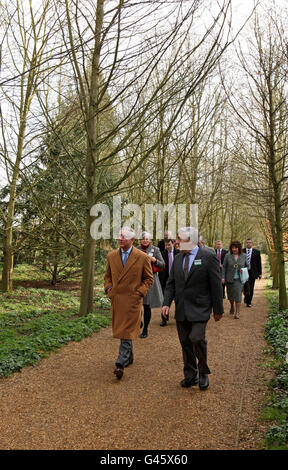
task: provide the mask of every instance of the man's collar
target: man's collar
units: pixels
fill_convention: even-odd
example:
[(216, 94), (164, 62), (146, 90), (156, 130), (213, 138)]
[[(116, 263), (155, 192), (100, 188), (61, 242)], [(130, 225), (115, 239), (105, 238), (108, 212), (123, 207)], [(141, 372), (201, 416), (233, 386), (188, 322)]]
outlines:
[[(188, 252), (187, 253), (189, 254), (197, 254), (199, 249), (199, 247), (197, 244), (193, 249)], [(186, 253), (186, 252), (183, 252), (185, 255)]]
[(133, 245), (131, 245), (131, 246), (128, 250), (124, 251), (126, 250), (123, 250), (122, 246), (120, 249), (122, 254), (123, 253), (129, 253), (129, 255), (133, 247)]

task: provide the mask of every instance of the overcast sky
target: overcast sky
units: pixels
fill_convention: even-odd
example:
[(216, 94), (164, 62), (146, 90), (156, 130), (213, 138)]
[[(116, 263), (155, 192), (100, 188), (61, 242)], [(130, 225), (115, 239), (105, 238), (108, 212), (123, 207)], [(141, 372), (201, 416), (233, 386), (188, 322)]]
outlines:
[[(240, 28), (239, 27), (243, 25), (245, 21), (251, 14), (255, 3), (254, 0), (232, 0), (232, 4), (233, 20), (234, 31)], [(275, 3), (276, 6), (283, 7), (287, 6), (287, 0), (270, 0), (270, 2), (267, 0), (256, 0), (262, 5), (266, 3), (266, 5)], [(3, 177), (5, 173), (3, 167), (3, 163), (1, 163), (0, 168), (0, 181), (1, 179), (0, 188), (3, 184)], [(215, 5), (215, 9), (218, 4), (222, 4), (221, 0), (216, 1), (212, 0), (211, 5)], [(33, 3), (38, 5), (42, 3), (42, 0), (33, 0)], [(241, 34), (245, 36), (245, 31)], [(205, 23), (205, 18), (203, 20)]]

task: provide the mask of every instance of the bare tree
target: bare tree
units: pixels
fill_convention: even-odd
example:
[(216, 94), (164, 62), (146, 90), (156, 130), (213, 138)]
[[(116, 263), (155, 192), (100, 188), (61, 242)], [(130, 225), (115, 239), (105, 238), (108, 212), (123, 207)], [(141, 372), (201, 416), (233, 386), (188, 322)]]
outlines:
[(238, 55), (244, 76), (242, 81), (238, 79), (242, 89), (232, 93), (231, 89), (226, 92), (242, 130), (241, 148), (238, 155), (240, 161), (245, 162), (246, 170), (245, 187), (238, 184), (237, 189), (247, 200), (247, 213), (255, 212), (254, 206), (261, 207), (257, 212), (265, 219), (269, 219), (272, 227), (271, 234), (273, 238), (277, 268), (274, 272), (278, 272), (279, 280), (279, 304), (281, 309), (287, 308), (287, 296), (286, 292), (283, 235), (284, 213), (288, 198), (285, 192), (288, 177), (287, 130), (288, 114), (287, 91), (287, 65), (286, 56), (287, 50), (283, 46), (287, 29), (281, 19), (280, 13), (274, 5), (266, 10), (264, 15), (259, 11), (255, 16), (253, 30), (253, 38), (248, 42), (246, 50), (243, 46), (238, 48)]
[(6, 180), (9, 186), (7, 209), (6, 213), (2, 213), (4, 227), (3, 244), (4, 263), (2, 277), (2, 290), (12, 290), (13, 258), (15, 251), (15, 238), (13, 234), (15, 223), (15, 206), (17, 199), (17, 183), (20, 174), (24, 167), (31, 165), (33, 160), (31, 156), (43, 129), (42, 123), (37, 111), (31, 109), (37, 92), (45, 77), (51, 73), (52, 67), (47, 65), (49, 54), (47, 47), (55, 33), (55, 24), (49, 0), (44, 0), (36, 10), (32, 0), (24, 4), (18, 0), (11, 0), (2, 4), (3, 35), (2, 42), (5, 51), (2, 55), (1, 72), (4, 77), (1, 82), (1, 130), (2, 136), (1, 157), (6, 173)]
[[(93, 309), (93, 292), (95, 243), (90, 234), (90, 227), (95, 217), (90, 215), (90, 208), (103, 198), (104, 194), (116, 192), (135, 173), (153, 152), (158, 152), (161, 144), (174, 128), (183, 107), (202, 81), (213, 68), (230, 41), (228, 23), (230, 1), (225, 1), (210, 18), (210, 24), (197, 37), (197, 41), (188, 49), (183, 47), (196, 24), (196, 15), (204, 12), (204, 2), (196, 0), (165, 3), (161, 1), (149, 2), (123, 1), (93, 2), (80, 0), (72, 2), (65, 0), (65, 11), (55, 3), (66, 49), (70, 53), (75, 89), (78, 94), (87, 138), (86, 163), (85, 177), (86, 181), (86, 232), (83, 259), (83, 270), (80, 313), (85, 314)], [(163, 115), (165, 109), (165, 124), (159, 133), (147, 145), (143, 146), (143, 132), (152, 128), (154, 122)], [(114, 184), (105, 190), (99, 190), (99, 179), (104, 171), (113, 171), (113, 167), (118, 175)], [(205, 49), (195, 70), (193, 80), (189, 80), (187, 62), (200, 48)], [(103, 131), (100, 124), (109, 108), (113, 112), (117, 122)], [(69, 39), (66, 44), (67, 30)]]

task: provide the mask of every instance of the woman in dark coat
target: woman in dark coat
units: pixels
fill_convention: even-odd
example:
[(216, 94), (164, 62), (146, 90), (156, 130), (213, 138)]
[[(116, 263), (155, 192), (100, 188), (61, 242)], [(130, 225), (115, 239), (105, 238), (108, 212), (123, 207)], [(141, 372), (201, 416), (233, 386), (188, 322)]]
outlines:
[(159, 248), (151, 244), (151, 235), (147, 232), (143, 232), (141, 235), (140, 245), (136, 247), (142, 251), (146, 253), (151, 259), (151, 263), (153, 272), (154, 282), (152, 286), (146, 295), (143, 299), (144, 315), (144, 323), (143, 330), (139, 338), (146, 338), (148, 335), (148, 326), (150, 322), (151, 318), (151, 308), (161, 308), (163, 301), (163, 294), (161, 286), (158, 275), (157, 269), (164, 269), (165, 263), (162, 256)]
[(242, 244), (238, 241), (233, 241), (229, 247), (230, 253), (227, 253), (224, 259), (222, 271), (222, 284), (226, 283), (227, 293), (228, 299), (230, 302), (231, 307), (230, 310), (230, 314), (234, 314), (235, 319), (240, 319), (240, 307), (242, 296), (243, 288), (243, 284), (241, 283), (240, 274), (242, 268), (248, 267), (247, 263), (246, 256), (242, 251)]

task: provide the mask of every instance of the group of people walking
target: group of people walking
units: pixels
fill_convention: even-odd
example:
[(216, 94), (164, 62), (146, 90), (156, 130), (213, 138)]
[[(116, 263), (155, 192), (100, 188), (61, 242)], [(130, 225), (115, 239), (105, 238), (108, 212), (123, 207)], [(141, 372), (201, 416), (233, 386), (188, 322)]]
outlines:
[[(253, 243), (251, 238), (246, 239), (246, 246), (242, 251), (242, 244), (238, 241), (234, 241), (230, 244), (229, 251), (222, 249), (222, 242), (220, 241), (216, 242), (216, 253), (219, 260), (222, 277), (223, 292), (223, 296), (225, 299), (225, 285), (226, 287), (228, 300), (230, 301), (230, 314), (234, 315), (235, 320), (240, 318), (240, 308), (242, 297), (242, 292), (244, 292), (244, 302), (247, 307), (251, 307), (254, 291), (255, 279), (262, 279), (262, 270), (261, 255), (259, 250), (253, 248)], [(249, 276), (246, 282), (244, 284), (241, 276), (242, 268), (246, 268)]]
[(251, 308), (255, 280), (262, 277), (261, 258), (259, 250), (254, 249), (252, 239), (246, 239), (246, 247), (243, 251), (240, 241), (234, 241), (230, 244), (229, 251), (223, 249), (221, 240), (217, 240), (215, 248), (206, 247), (203, 238), (195, 239), (195, 230), (191, 227), (185, 227), (179, 230), (175, 241), (167, 230), (163, 239), (154, 247), (150, 233), (143, 232), (138, 246), (134, 246), (135, 234), (132, 228), (122, 227), (118, 240), (119, 249), (109, 253), (107, 259), (104, 288), (111, 301), (113, 336), (120, 339), (119, 352), (114, 373), (119, 380), (123, 377), (125, 367), (133, 363), (133, 340), (138, 337), (142, 326), (141, 338), (147, 338), (152, 308), (161, 308), (161, 328), (167, 325), (171, 303), (175, 301), (175, 318), (178, 335), (182, 350), (184, 366), (184, 378), (181, 382), (182, 388), (198, 384), (201, 390), (206, 390), (209, 386), (209, 378), (210, 370), (207, 363), (207, 342), (205, 336), (206, 326), (212, 311), (215, 321), (219, 321), (224, 313), (223, 302), (225, 295), (225, 287), (230, 305), (230, 312), (237, 320), (240, 316), (240, 307), (243, 288), (242, 274), (246, 268), (249, 278), (245, 284), (245, 304)]

